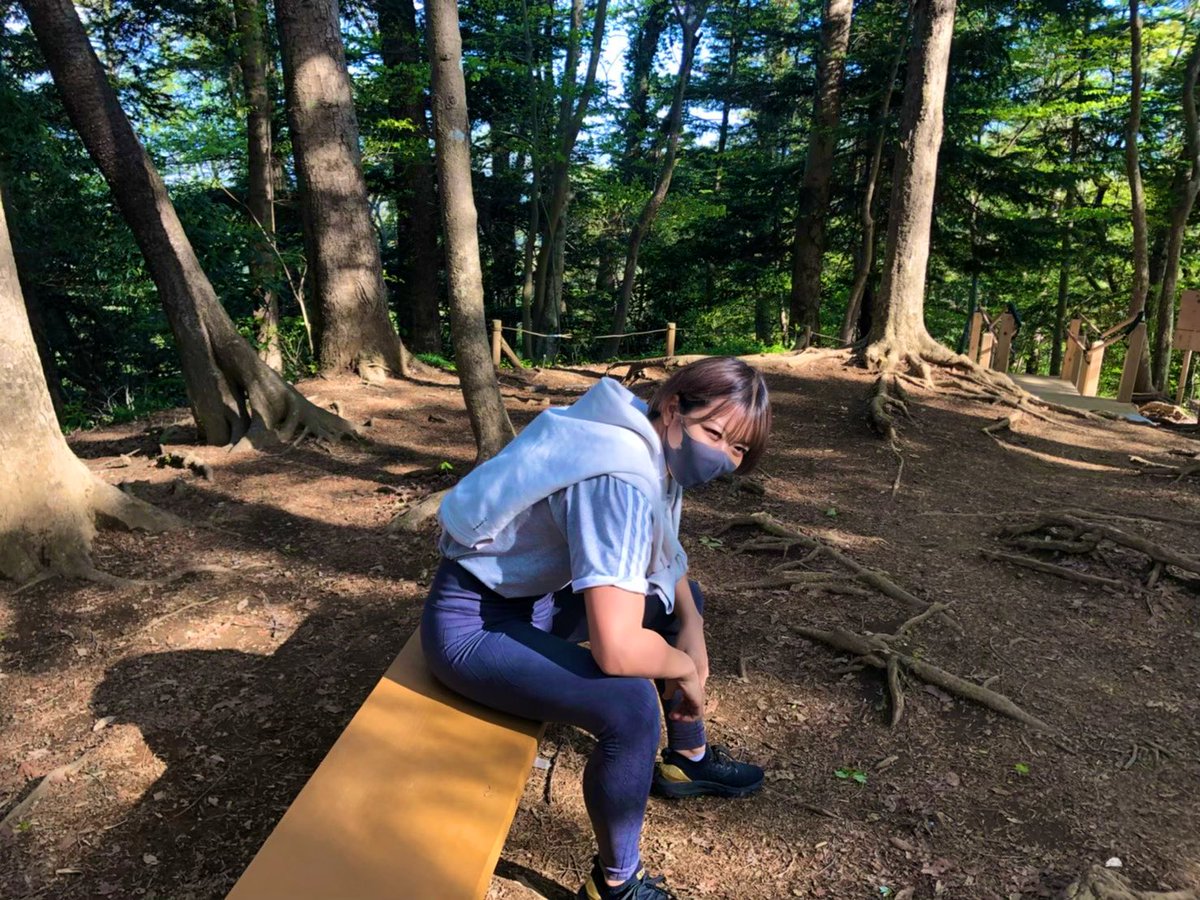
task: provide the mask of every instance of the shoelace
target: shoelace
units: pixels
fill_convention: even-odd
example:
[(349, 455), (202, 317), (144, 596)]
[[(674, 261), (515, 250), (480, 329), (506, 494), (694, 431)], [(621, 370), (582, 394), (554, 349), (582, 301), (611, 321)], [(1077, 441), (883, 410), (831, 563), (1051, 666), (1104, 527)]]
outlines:
[(713, 756), (713, 761), (716, 765), (726, 767), (733, 767), (741, 764), (734, 758), (725, 745), (719, 744), (710, 744), (709, 749)]

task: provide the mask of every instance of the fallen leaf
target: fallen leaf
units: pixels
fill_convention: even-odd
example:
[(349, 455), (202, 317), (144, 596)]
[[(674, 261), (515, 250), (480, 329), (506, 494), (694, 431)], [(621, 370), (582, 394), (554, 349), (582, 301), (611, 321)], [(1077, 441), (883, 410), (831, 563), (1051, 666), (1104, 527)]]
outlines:
[(143, 855), (143, 860), (146, 865), (150, 866), (154, 866), (158, 864), (158, 860), (156, 856), (148, 853)]
[(94, 724), (92, 728), (93, 733), (99, 732), (114, 722), (116, 718), (115, 716), (105, 716), (105, 717), (98, 719)]

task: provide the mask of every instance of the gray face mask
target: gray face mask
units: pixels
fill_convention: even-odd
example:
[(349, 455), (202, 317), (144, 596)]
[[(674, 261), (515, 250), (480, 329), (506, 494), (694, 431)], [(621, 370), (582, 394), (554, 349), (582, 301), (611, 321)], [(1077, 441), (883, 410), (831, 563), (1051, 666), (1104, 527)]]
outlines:
[(692, 488), (734, 471), (738, 465), (725, 452), (694, 440), (690, 436), (686, 428), (682, 428), (682, 442), (677, 449), (664, 440), (664, 452), (667, 464), (674, 479), (684, 488)]

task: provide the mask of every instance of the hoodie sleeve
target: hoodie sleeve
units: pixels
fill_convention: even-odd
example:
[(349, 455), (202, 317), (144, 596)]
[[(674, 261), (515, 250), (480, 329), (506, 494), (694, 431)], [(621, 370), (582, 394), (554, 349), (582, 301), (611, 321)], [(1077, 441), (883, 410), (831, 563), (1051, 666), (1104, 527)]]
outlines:
[(563, 490), (551, 499), (551, 508), (567, 540), (570, 557), (572, 588), (577, 593), (596, 586), (615, 586), (634, 593), (646, 594), (649, 587), (647, 575), (653, 549), (652, 507), (648, 499), (632, 485), (615, 477), (606, 475), (584, 480)]

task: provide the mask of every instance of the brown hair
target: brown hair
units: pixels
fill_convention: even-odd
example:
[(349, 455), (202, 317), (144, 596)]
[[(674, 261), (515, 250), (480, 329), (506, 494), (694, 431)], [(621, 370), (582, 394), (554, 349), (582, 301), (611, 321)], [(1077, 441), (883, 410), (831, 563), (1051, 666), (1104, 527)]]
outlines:
[(680, 368), (658, 387), (649, 403), (649, 417), (652, 421), (661, 417), (663, 409), (673, 396), (678, 396), (680, 412), (685, 415), (714, 403), (718, 404), (702, 421), (717, 415), (732, 404), (740, 413), (740, 422), (733, 423), (728, 439), (745, 443), (747, 450), (737, 471), (744, 474), (755, 467), (765, 449), (772, 421), (772, 416), (767, 387), (761, 374), (742, 360), (732, 357), (710, 357)]

